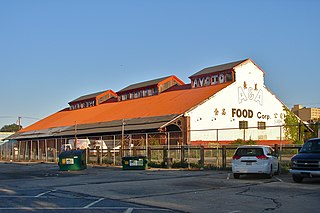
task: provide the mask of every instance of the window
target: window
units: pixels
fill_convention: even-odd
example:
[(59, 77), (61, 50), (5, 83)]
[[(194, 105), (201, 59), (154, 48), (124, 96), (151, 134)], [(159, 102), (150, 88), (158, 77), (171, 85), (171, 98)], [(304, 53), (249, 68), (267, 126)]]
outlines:
[(239, 129), (248, 129), (248, 121), (239, 121)]
[(148, 95), (148, 90), (143, 90), (143, 97), (144, 97)]
[(235, 155), (243, 157), (241, 156), (256, 156), (263, 155), (263, 149), (261, 148), (241, 148), (237, 149), (237, 150)]
[(263, 130), (267, 129), (266, 128), (266, 122), (258, 122), (258, 129)]
[(226, 81), (228, 82), (232, 81), (232, 73), (226, 73)]
[(156, 95), (158, 94), (158, 88), (154, 88), (153, 90), (153, 94)]
[(122, 101), (123, 100), (127, 100), (127, 94), (125, 94), (121, 96)]

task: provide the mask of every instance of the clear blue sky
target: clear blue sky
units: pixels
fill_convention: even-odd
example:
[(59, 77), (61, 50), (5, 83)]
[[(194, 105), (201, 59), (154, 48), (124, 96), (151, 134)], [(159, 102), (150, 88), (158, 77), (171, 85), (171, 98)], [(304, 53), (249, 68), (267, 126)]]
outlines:
[(320, 107), (320, 93), (318, 88), (320, 76), (319, 62), (320, 50), (320, 0), (225, 0), (221, 1), (209, 0), (113, 0), (92, 0), (88, 1), (76, 0), (0, 0), (0, 128), (6, 124), (15, 123), (18, 116), (22, 116), (22, 125), (26, 126), (36, 121), (26, 117), (43, 118), (68, 106), (68, 102), (80, 96), (109, 89), (117, 91), (131, 84), (174, 74), (187, 83), (190, 75), (206, 67), (248, 58), (253, 59), (266, 73), (265, 80), (266, 86), (283, 102), (290, 108), (297, 103), (310, 107)]

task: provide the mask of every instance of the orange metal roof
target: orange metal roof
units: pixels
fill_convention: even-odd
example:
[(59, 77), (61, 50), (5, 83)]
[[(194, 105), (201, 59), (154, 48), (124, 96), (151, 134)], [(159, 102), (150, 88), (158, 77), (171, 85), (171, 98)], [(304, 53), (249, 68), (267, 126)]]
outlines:
[(145, 117), (169, 115), (174, 114), (181, 114), (187, 111), (193, 107), (199, 104), (211, 96), (231, 84), (229, 83), (199, 88), (165, 92), (158, 95), (130, 100), (124, 101), (107, 103), (92, 107), (75, 110), (70, 110), (66, 109), (55, 113), (19, 131), (24, 132), (37, 130), (41, 130), (55, 127), (70, 126), (77, 124), (84, 124), (104, 122), (126, 119)]

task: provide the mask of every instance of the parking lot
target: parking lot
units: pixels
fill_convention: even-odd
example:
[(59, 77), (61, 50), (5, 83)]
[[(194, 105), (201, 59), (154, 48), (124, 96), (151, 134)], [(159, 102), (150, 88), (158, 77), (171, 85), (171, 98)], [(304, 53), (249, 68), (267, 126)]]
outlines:
[(320, 179), (305, 180), (303, 184), (297, 184), (293, 182), (289, 174), (282, 174), (269, 179), (262, 176), (244, 176), (237, 180), (233, 179), (230, 171), (202, 170), (193, 171), (156, 169), (127, 171), (117, 167), (93, 167), (80, 171), (59, 171), (57, 164), (25, 163), (0, 163), (0, 212), (70, 212), (74, 211), (83, 212), (181, 212), (316, 212), (320, 207)]

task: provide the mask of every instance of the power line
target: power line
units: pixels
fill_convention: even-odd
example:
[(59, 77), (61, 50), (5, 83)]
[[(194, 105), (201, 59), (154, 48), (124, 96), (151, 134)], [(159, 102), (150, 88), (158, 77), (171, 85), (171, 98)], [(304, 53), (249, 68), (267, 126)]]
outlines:
[(40, 118), (33, 117), (23, 116), (0, 116), (0, 120), (2, 118), (13, 119), (17, 119), (15, 123), (20, 127), (23, 127), (21, 126), (22, 124), (22, 119), (29, 119), (36, 120), (40, 120)]
[(32, 117), (24, 116), (0, 116), (0, 118), (20, 118), (18, 117), (26, 119), (40, 120), (41, 118)]

